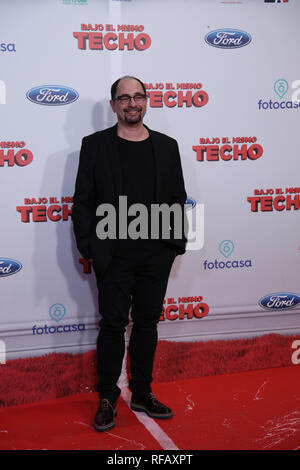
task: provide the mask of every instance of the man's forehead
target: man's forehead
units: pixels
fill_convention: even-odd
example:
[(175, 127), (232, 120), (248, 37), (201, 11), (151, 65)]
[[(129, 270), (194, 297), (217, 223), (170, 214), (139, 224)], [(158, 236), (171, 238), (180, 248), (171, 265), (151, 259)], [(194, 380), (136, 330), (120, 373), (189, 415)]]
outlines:
[(136, 80), (132, 78), (124, 78), (123, 80), (122, 78), (118, 84), (117, 91), (119, 95), (120, 91), (122, 94), (128, 92), (142, 92), (143, 94), (143, 89), (140, 83)]

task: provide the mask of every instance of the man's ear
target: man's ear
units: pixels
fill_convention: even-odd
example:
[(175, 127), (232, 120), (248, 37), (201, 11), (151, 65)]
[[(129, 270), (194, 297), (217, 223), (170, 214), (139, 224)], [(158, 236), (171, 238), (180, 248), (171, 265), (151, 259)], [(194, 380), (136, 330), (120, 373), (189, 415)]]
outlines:
[(112, 110), (115, 114), (116, 111), (115, 110), (115, 101), (111, 100), (110, 101), (110, 105), (112, 109)]

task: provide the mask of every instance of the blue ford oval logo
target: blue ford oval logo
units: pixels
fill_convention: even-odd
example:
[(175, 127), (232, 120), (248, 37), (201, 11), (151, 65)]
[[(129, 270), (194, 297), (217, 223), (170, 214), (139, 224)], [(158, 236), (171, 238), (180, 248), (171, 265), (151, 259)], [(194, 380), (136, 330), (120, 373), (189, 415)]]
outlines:
[(37, 104), (51, 106), (56, 106), (69, 104), (77, 100), (79, 96), (76, 90), (71, 88), (59, 85), (44, 85), (35, 87), (29, 90), (26, 95), (29, 100)]
[(0, 277), (3, 277), (11, 275), (16, 273), (22, 269), (22, 264), (18, 261), (12, 259), (0, 258)]
[(275, 309), (280, 310), (292, 308), (296, 306), (300, 303), (300, 296), (296, 294), (292, 293), (274, 293), (265, 296), (259, 300), (259, 304), (262, 308), (269, 309)]
[(251, 38), (250, 34), (245, 31), (227, 28), (223, 28), (212, 31), (205, 36), (205, 41), (210, 45), (219, 48), (229, 49), (233, 49), (243, 47), (247, 45), (251, 42)]
[(187, 207), (188, 211), (189, 209), (193, 209), (196, 205), (196, 200), (191, 197), (187, 197), (185, 204), (189, 207)]

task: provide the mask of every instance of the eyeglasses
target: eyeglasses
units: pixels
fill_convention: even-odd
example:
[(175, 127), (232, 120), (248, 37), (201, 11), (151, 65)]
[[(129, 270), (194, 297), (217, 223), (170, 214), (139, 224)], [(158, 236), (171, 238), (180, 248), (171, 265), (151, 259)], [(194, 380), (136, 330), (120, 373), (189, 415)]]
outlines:
[(133, 96), (132, 96), (125, 94), (123, 95), (121, 95), (113, 99), (115, 100), (112, 101), (119, 101), (122, 105), (126, 105), (130, 104), (131, 100), (133, 99), (135, 103), (140, 105), (144, 103), (147, 97), (146, 95), (142, 94), (137, 94)]

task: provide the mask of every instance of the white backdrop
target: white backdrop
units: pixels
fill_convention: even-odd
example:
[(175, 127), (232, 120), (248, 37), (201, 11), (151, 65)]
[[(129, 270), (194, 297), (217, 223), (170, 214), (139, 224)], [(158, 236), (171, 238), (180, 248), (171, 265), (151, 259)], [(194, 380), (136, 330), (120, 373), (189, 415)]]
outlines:
[[(151, 128), (170, 135), (178, 140), (188, 196), (196, 203), (204, 205), (204, 247), (177, 258), (172, 270), (159, 329), (160, 338), (184, 341), (248, 337), (273, 332), (284, 334), (299, 332), (299, 266), (300, 262), (299, 199), (300, 192), (299, 125), (299, 108), (296, 99), (300, 97), (299, 48), (300, 36), (299, 27), (300, 5), (298, 1), (267, 3), (262, 0), (246, 0), (239, 2), (204, 0), (43, 0), (2, 0), (0, 7), (0, 152), (1, 233), (0, 276), (1, 306), (0, 329), (1, 346), (5, 343), (7, 358), (30, 356), (56, 351), (76, 352), (94, 348), (99, 318), (97, 310), (97, 293), (94, 276), (86, 273), (75, 246), (70, 215), (81, 140), (83, 136), (115, 124), (115, 118), (109, 107), (110, 86), (118, 77), (128, 74), (138, 76), (147, 86), (149, 102), (145, 123)], [(259, 300), (274, 293), (261, 305)]]

